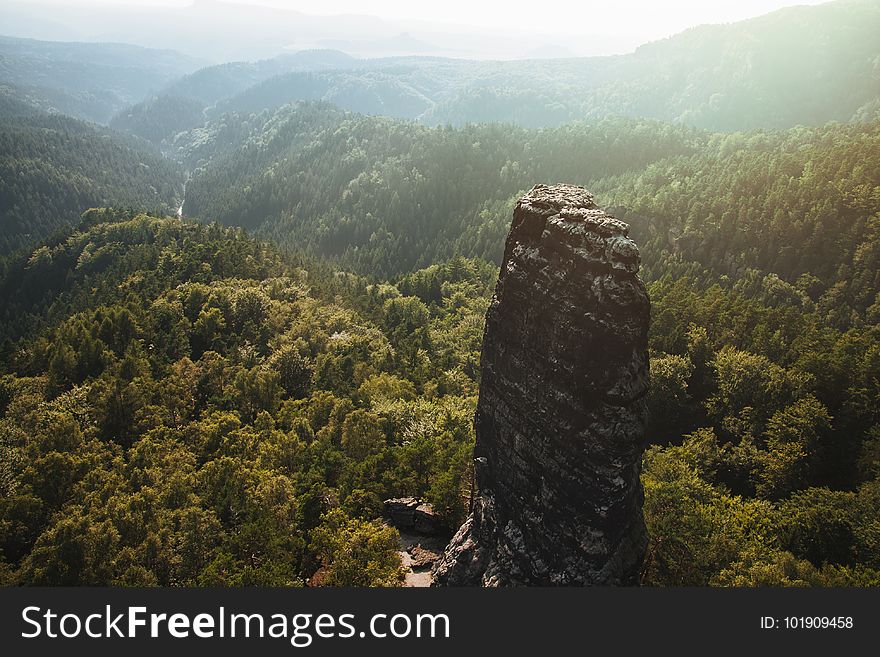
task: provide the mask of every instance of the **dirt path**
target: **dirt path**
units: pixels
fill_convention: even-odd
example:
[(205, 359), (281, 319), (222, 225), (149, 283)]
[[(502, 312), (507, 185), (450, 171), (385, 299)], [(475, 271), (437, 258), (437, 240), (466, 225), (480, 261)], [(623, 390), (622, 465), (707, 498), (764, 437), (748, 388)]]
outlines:
[(439, 556), (445, 547), (447, 541), (442, 538), (424, 536), (400, 531), (399, 553), (406, 572), (404, 586), (409, 587), (429, 587), (431, 583), (431, 565), (415, 565), (413, 558), (409, 551), (413, 547), (419, 545), (425, 550), (432, 552)]

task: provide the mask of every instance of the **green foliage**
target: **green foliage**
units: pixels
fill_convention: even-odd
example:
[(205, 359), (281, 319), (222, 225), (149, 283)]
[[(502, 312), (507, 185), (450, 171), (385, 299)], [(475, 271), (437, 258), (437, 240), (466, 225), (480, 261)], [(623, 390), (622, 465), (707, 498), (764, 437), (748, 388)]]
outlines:
[(806, 387), (809, 378), (798, 372), (788, 371), (763, 356), (754, 354), (729, 347), (725, 347), (717, 353), (712, 363), (717, 379), (717, 393), (706, 402), (708, 412), (733, 436), (754, 435), (765, 427), (770, 411), (794, 400)]
[(733, 587), (762, 587), (766, 586), (785, 587), (797, 587), (829, 585), (818, 570), (807, 561), (798, 559), (788, 552), (772, 550), (766, 551), (752, 549), (741, 554), (738, 560), (722, 570), (712, 581), (713, 585)]
[(862, 322), (878, 295), (878, 223), (880, 179), (876, 163), (880, 157), (880, 122), (856, 125), (828, 125), (822, 128), (795, 128), (782, 132), (760, 132), (712, 136), (700, 154), (672, 157), (650, 164), (642, 171), (613, 176), (590, 186), (605, 204), (624, 208), (619, 217), (632, 223), (632, 232), (641, 246), (648, 278), (658, 278), (667, 273), (683, 273), (694, 261), (716, 278), (725, 277), (738, 289), (770, 306), (815, 309), (832, 324), (842, 329)]
[[(788, 10), (809, 18), (796, 38), (774, 39), (787, 12), (731, 26), (702, 28), (609, 60), (497, 63), (383, 61), (353, 72), (349, 58), (329, 53), (317, 72), (290, 58), (210, 67), (178, 81), (160, 95), (118, 114), (113, 124), (157, 143), (193, 176), (186, 189), (186, 213), (222, 223), (198, 224), (119, 209), (86, 209), (107, 203), (164, 212), (178, 207), (181, 172), (140, 141), (34, 108), (78, 107), (78, 113), (118, 109), (113, 72), (95, 70), (87, 50), (21, 64), (46, 45), (0, 38), (0, 49), (52, 87), (35, 88), (0, 64), (0, 253), (0, 312), (0, 582), (7, 584), (163, 586), (399, 585), (398, 536), (378, 520), (384, 498), (411, 495), (429, 500), (451, 529), (461, 523), (471, 498), (473, 429), (484, 322), (515, 198), (536, 182), (568, 181), (586, 185), (632, 227), (652, 302), (649, 448), (642, 467), (650, 545), (642, 579), (648, 585), (789, 586), (878, 586), (880, 579), (880, 125), (874, 115), (877, 12), (868, 2)], [(335, 102), (344, 108), (416, 118), (424, 124), (352, 114), (321, 102), (284, 105), (301, 99)], [(712, 129), (785, 128), (724, 134), (608, 114), (659, 118)], [(160, 87), (129, 79), (120, 87), (128, 105)], [(220, 224), (243, 226), (273, 240), (282, 252)], [(503, 119), (520, 125), (473, 124)]]
[[(0, 115), (0, 255), (35, 244), (59, 230), (78, 222), (81, 214), (90, 208), (111, 202), (121, 207), (129, 206), (152, 211), (169, 212), (179, 195), (181, 175), (174, 164), (164, 158), (147, 144), (62, 115), (51, 115), (37, 112), (28, 116)], [(44, 256), (38, 252), (35, 262)]]
[[(687, 276), (728, 285), (765, 308), (796, 314), (814, 311), (833, 326), (843, 329), (870, 321), (878, 314), (880, 254), (877, 250), (880, 204), (877, 160), (880, 154), (880, 124), (838, 125), (773, 132), (713, 134), (640, 120), (606, 119), (541, 130), (495, 125), (427, 128), (384, 118), (349, 115), (326, 105), (300, 104), (254, 114), (224, 114), (180, 138), (176, 144), (179, 160), (196, 171), (187, 188), (187, 213), (255, 229), (262, 235), (375, 276), (405, 275), (400, 290), (429, 304), (439, 299), (434, 263), (459, 255), (499, 262), (514, 198), (537, 181), (587, 184), (600, 201), (629, 223), (642, 251), (645, 276), (654, 281), (669, 273), (676, 282)], [(670, 316), (680, 333), (663, 332), (679, 344), (658, 346), (660, 352), (681, 353), (687, 325)], [(740, 314), (731, 329), (748, 329), (751, 316)], [(424, 267), (420, 280), (410, 272)]]
[(0, 281), (6, 303), (0, 333), (11, 345), (0, 383), (0, 487), (0, 531), (4, 581), (13, 584), (164, 586), (290, 586), (319, 584), (396, 586), (401, 582), (397, 535), (378, 521), (384, 498), (414, 494), (433, 501), (452, 527), (466, 512), (477, 371), (459, 366), (455, 354), (473, 352), (471, 336), (454, 331), (458, 321), (481, 324), (486, 288), (483, 266), (461, 260), (434, 271), (440, 295), (430, 304), (396, 291), (386, 300), (361, 278), (340, 279), (302, 266), (231, 229), (121, 211), (95, 210), (87, 214), (79, 228), (13, 262)]
[(318, 584), (328, 586), (346, 586), (379, 587), (399, 586), (403, 579), (400, 558), (397, 552), (398, 539), (396, 530), (377, 522), (369, 522), (348, 518), (342, 510), (337, 509), (328, 513), (321, 524), (313, 533), (315, 548), (324, 565), (317, 575)]
[(540, 131), (495, 124), (429, 128), (382, 117), (351, 115), (326, 104), (303, 103), (253, 114), (228, 112), (175, 140), (176, 157), (195, 174), (187, 186), (186, 214), (252, 228), (280, 244), (337, 259), (361, 272), (382, 276), (410, 274), (413, 269), (428, 268), (421, 280), (409, 279), (404, 288), (428, 303), (439, 299), (433, 265), (457, 255), (499, 261), (514, 198), (538, 180), (583, 182), (639, 169), (664, 157), (694, 153), (706, 137), (697, 131), (644, 121), (610, 119)]
[(812, 396), (808, 396), (775, 413), (768, 422), (765, 434), (767, 453), (757, 490), (758, 494), (767, 497), (782, 497), (806, 486), (812, 479), (822, 453), (823, 437), (830, 431), (831, 419), (825, 407)]
[(645, 488), (645, 515), (650, 541), (643, 573), (643, 582), (652, 585), (707, 585), (713, 575), (733, 561), (741, 551), (751, 546), (773, 546), (772, 508), (768, 503), (730, 495), (723, 488), (707, 482), (681, 456), (681, 448), (661, 449), (654, 447), (646, 455), (643, 481)]
[(123, 132), (127, 132), (158, 145), (179, 133), (200, 126), (204, 120), (202, 103), (193, 99), (165, 95), (146, 100), (124, 110), (110, 120), (110, 127)]
[[(395, 537), (377, 523), (383, 498), (410, 495), (430, 500), (452, 529), (465, 516), (472, 484), (471, 455), (483, 319), (495, 274), (493, 266), (458, 258), (404, 275), (396, 284), (370, 281), (281, 255), (235, 230), (117, 211), (88, 212), (79, 228), (10, 263), (0, 282), (6, 304), (0, 330), (9, 357), (0, 388), (1, 512), (5, 581), (12, 583), (111, 583), (125, 585), (399, 584)], [(796, 297), (770, 300), (765, 287), (720, 281), (696, 267), (688, 273), (652, 281), (652, 441), (644, 466), (645, 511), (651, 543), (642, 581), (654, 585), (870, 585), (878, 580), (880, 496), (876, 476), (878, 341), (877, 327), (838, 328), (817, 308)]]
[(677, 423), (681, 417), (681, 409), (688, 406), (689, 401), (688, 386), (693, 373), (693, 365), (686, 356), (664, 354), (652, 356), (650, 363), (650, 386), (648, 400), (648, 406), (651, 431), (658, 435), (662, 435), (676, 428)]

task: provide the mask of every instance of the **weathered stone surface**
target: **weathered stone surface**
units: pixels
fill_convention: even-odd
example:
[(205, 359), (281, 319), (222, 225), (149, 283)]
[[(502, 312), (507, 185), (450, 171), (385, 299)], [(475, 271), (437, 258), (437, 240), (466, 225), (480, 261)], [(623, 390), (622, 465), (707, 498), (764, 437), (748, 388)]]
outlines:
[(407, 551), (410, 556), (410, 566), (414, 571), (427, 569), (434, 565), (440, 557), (438, 553), (424, 547), (420, 543), (410, 547)]
[(639, 476), (644, 440), (648, 370), (647, 341), (650, 302), (638, 274), (640, 259), (636, 245), (627, 237), (627, 226), (599, 209), (586, 189), (568, 185), (538, 185), (517, 203), (494, 298), (487, 314), (482, 355), (480, 395), (475, 418), (476, 437), (475, 458), (476, 490), (470, 515), (453, 538), (434, 570), (434, 585), (591, 585), (636, 583), (647, 540), (641, 506), (643, 497)]
[(384, 501), (384, 512), (385, 516), (393, 526), (399, 529), (426, 535), (435, 535), (442, 532), (443, 528), (439, 517), (430, 505), (412, 497), (394, 498)]

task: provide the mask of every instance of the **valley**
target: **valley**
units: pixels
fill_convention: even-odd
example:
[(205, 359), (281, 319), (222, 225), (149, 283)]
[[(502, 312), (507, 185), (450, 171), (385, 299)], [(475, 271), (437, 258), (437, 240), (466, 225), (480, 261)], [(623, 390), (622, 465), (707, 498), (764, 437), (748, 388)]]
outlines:
[[(408, 568), (416, 538), (383, 522), (383, 500), (410, 496), (431, 504), (451, 536), (473, 510), (475, 425), (487, 353), (512, 354), (510, 342), (484, 344), (484, 331), (517, 204), (537, 184), (569, 183), (589, 190), (599, 208), (627, 224), (650, 307), (644, 457), (631, 463), (630, 506), (644, 489), (645, 560), (625, 577), (645, 586), (880, 586), (880, 32), (880, 5), (873, 0), (839, 0), (815, 6), (790, 7), (737, 23), (698, 26), (618, 56), (498, 61), (404, 55), (364, 58), (327, 48), (277, 54), (255, 61), (207, 61), (175, 51), (116, 43), (66, 43), (0, 36), (0, 583), (5, 585), (222, 586), (425, 586), (430, 571)], [(551, 362), (537, 353), (581, 354), (605, 323), (568, 345), (549, 324), (517, 347), (522, 381)], [(530, 515), (569, 523), (570, 508), (586, 509), (613, 485), (582, 499), (541, 489), (554, 508), (528, 508)], [(590, 317), (589, 292), (603, 284), (589, 267), (554, 316)], [(524, 426), (546, 411), (536, 395), (514, 403), (497, 393), (493, 403)], [(549, 259), (541, 272), (564, 279), (564, 261)], [(543, 319), (530, 309), (505, 324), (510, 328)]]

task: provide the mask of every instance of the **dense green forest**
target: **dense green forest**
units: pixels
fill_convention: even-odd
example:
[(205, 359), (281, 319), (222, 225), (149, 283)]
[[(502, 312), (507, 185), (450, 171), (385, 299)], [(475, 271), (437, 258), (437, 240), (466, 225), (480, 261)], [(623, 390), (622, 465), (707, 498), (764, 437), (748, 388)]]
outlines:
[(529, 130), (510, 125), (484, 124), (459, 128), (429, 128), (409, 122), (350, 114), (324, 104), (296, 104), (271, 112), (247, 115), (231, 114), (177, 138), (175, 156), (194, 174), (187, 187), (185, 214), (258, 230), (280, 244), (294, 244), (322, 257), (330, 257), (365, 274), (396, 275), (458, 254), (499, 261), (514, 197), (537, 180), (583, 182), (643, 168), (668, 156), (694, 154), (708, 137), (692, 129), (645, 121), (614, 119), (542, 130)]
[(650, 279), (676, 270), (675, 259), (700, 263), (724, 281), (760, 288), (782, 300), (786, 296), (808, 308), (816, 307), (826, 321), (840, 328), (880, 321), (880, 143), (880, 121), (866, 124), (830, 124), (823, 128), (795, 128), (787, 131), (713, 135), (700, 154), (670, 158), (649, 165), (646, 169), (596, 181), (590, 186), (606, 204), (619, 208), (620, 216), (630, 222), (644, 254)]
[(292, 245), (365, 274), (394, 276), (459, 254), (499, 263), (514, 200), (535, 181), (567, 181), (586, 185), (628, 222), (641, 246), (648, 277), (658, 278), (679, 260), (696, 263), (727, 281), (757, 277), (756, 285), (776, 285), (776, 294), (819, 306), (828, 321), (841, 328), (877, 319), (880, 308), (880, 257), (877, 213), (880, 207), (880, 123), (840, 124), (775, 132), (716, 134), (644, 120), (611, 119), (540, 130), (493, 124), (429, 128), (413, 123), (349, 114), (324, 105), (300, 104), (254, 115), (231, 114), (176, 139), (176, 155), (194, 174), (187, 187), (186, 214), (254, 229), (279, 244)]
[[(642, 463), (649, 542), (641, 583), (653, 586), (880, 586), (880, 41), (880, 5), (866, 0), (841, 0), (820, 6), (792, 8), (733, 25), (700, 27), (617, 57), (496, 62), (407, 57), (363, 61), (329, 49), (205, 67), (176, 53), (111, 44), (58, 44), (0, 37), (0, 579), (6, 585), (400, 585), (399, 536), (381, 521), (383, 499), (413, 495), (431, 502), (451, 531), (468, 512), (483, 325), (516, 198), (536, 183), (569, 182), (588, 186), (600, 204), (631, 225), (652, 305), (649, 448)], [(66, 114), (112, 124), (102, 128)]]
[[(10, 583), (224, 584), (397, 584), (400, 578), (394, 533), (379, 522), (382, 498), (411, 494), (430, 500), (454, 528), (467, 508), (482, 325), (513, 200), (532, 178), (586, 181), (628, 221), (641, 246), (652, 305), (651, 447), (643, 463), (650, 542), (642, 583), (653, 585), (880, 585), (880, 404), (880, 343), (877, 259), (879, 124), (873, 123), (721, 135), (658, 123), (617, 119), (537, 131), (509, 126), (434, 128), (307, 103), (251, 116), (230, 115), (175, 140), (181, 162), (196, 169), (187, 189), (186, 212), (252, 228), (284, 245), (286, 255), (233, 229), (118, 211), (89, 211), (78, 228), (3, 264), (2, 406), (4, 578)], [(287, 220), (260, 222), (274, 208)]]
[[(369, 285), (361, 278), (305, 269), (235, 230), (97, 209), (86, 214), (81, 229), (14, 263), (2, 283), (5, 375), (0, 381), (2, 467), (0, 509), (4, 581), (8, 583), (166, 585), (302, 585), (323, 563), (323, 583), (386, 585), (400, 582), (395, 533), (377, 521), (384, 497), (402, 493), (430, 498), (452, 526), (461, 519), (466, 503), (482, 321), (495, 268), (462, 260), (434, 266), (394, 285)], [(424, 293), (425, 301), (399, 289)]]
[[(196, 169), (187, 189), (186, 212), (253, 228), (281, 243), (283, 252), (232, 227), (184, 222), (125, 211), (93, 210), (80, 225), (4, 262), (2, 281), (2, 474), (3, 578), (9, 583), (227, 584), (398, 584), (397, 538), (379, 520), (382, 498), (404, 495), (425, 497), (454, 528), (467, 508), (482, 325), (513, 200), (531, 178), (584, 180), (630, 222), (642, 249), (652, 308), (651, 448), (644, 459), (645, 509), (651, 542), (642, 582), (649, 585), (880, 585), (880, 335), (877, 299), (880, 127), (874, 123), (720, 135), (660, 123), (615, 119), (539, 131), (491, 125), (439, 129), (307, 103), (251, 116), (229, 115), (174, 140), (180, 160)], [(275, 207), (287, 221), (260, 221)]]
[(203, 122), (203, 106), (199, 101), (188, 98), (166, 95), (148, 99), (131, 107), (116, 115), (110, 122), (110, 127), (116, 130), (130, 133), (157, 145), (181, 132), (200, 126)]
[[(430, 500), (454, 528), (467, 507), (481, 331), (496, 268), (480, 260), (451, 259), (384, 284), (276, 251), (235, 229), (97, 209), (75, 230), (8, 264), (3, 286), (2, 350), (7, 372), (1, 386), (3, 574), (7, 583), (228, 584), (302, 585), (320, 569), (323, 584), (395, 585), (399, 580), (395, 536), (378, 521), (383, 497), (414, 494)], [(837, 329), (806, 296), (785, 295), (752, 274), (732, 282), (692, 265), (649, 282), (652, 305), (652, 446), (645, 458), (646, 513), (651, 541), (643, 582), (654, 585), (880, 585), (877, 532), (880, 517), (880, 407), (880, 337), (876, 324)]]
[(42, 113), (7, 95), (0, 93), (0, 240), (0, 254), (33, 245), (59, 228), (78, 223), (80, 214), (89, 207), (110, 204), (171, 212), (182, 192), (182, 174), (174, 163), (166, 159), (148, 144), (63, 115)]

